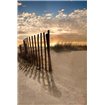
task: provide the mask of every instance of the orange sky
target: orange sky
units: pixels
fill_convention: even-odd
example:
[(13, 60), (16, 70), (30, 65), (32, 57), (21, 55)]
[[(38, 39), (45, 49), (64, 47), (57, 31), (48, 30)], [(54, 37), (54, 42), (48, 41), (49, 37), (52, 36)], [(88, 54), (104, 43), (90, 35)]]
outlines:
[[(52, 35), (51, 33), (50, 38), (50, 45), (53, 46), (56, 44), (61, 43), (71, 43), (71, 42), (75, 44), (76, 43), (85, 43), (86, 45), (86, 40), (87, 40), (86, 36), (76, 35), (72, 34), (74, 35)], [(23, 43), (23, 39), (18, 39), (17, 41), (17, 45), (19, 45)]]

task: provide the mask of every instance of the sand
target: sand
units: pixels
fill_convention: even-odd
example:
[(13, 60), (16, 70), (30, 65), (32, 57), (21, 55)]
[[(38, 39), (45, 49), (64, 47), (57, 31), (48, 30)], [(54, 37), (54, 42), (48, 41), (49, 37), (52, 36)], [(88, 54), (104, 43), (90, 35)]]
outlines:
[(43, 84), (38, 82), (37, 79), (29, 78), (29, 76), (25, 76), (25, 75), (22, 71), (18, 71), (18, 105), (86, 105), (86, 100), (87, 92), (86, 94), (87, 88), (86, 90), (87, 72), (87, 51), (74, 51), (62, 52), (56, 53), (58, 52), (51, 51), (51, 55), (53, 72), (53, 79), (54, 83), (52, 83), (52, 88), (49, 93), (47, 86), (43, 86)]

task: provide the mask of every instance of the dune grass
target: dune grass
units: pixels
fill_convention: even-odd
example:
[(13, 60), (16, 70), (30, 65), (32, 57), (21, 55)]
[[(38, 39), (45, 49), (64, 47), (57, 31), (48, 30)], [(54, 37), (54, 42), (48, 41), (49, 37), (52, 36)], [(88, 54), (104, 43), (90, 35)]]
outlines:
[(51, 46), (51, 49), (57, 52), (66, 51), (76, 51), (87, 50), (87, 45), (78, 45), (80, 44), (76, 45), (78, 44), (74, 45), (72, 43), (66, 44), (58, 44), (60, 43), (56, 44), (55, 46)]

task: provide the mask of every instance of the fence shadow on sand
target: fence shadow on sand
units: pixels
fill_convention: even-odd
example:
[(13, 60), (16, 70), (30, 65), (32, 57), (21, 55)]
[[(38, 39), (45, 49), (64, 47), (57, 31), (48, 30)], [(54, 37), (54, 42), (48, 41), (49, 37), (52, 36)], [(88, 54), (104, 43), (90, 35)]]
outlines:
[(49, 29), (47, 33), (42, 33), (26, 38), (23, 40), (23, 44), (19, 45), (18, 50), (18, 70), (23, 72), (27, 77), (32, 78), (35, 80), (36, 80), (44, 86), (50, 93), (52, 95), (56, 97), (61, 97), (61, 93), (57, 87), (55, 81), (54, 82), (53, 71), (51, 62), (50, 47), (50, 32)]

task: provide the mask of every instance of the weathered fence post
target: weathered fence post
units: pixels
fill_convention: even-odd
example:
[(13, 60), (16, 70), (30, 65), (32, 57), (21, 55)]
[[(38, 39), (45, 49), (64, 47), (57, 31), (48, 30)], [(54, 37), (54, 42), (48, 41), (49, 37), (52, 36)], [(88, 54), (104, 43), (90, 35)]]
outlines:
[(32, 44), (32, 53), (33, 51), (32, 55), (33, 59), (33, 63), (35, 64), (35, 56), (34, 47), (33, 36), (31, 36)]
[(48, 56), (49, 70), (49, 72), (53, 72), (52, 71), (51, 59), (50, 52), (50, 31), (48, 29), (48, 33), (46, 35), (47, 46)]
[(44, 66), (46, 72), (47, 70), (47, 59), (46, 46), (46, 40), (45, 33), (43, 33), (44, 45), (44, 57), (45, 61), (44, 59)]
[(26, 45), (25, 40), (23, 40), (24, 52), (24, 59), (27, 60), (27, 43)]
[(43, 70), (43, 55), (42, 42), (42, 33), (40, 33), (40, 44), (41, 56), (41, 67)]
[(38, 52), (37, 50), (38, 54), (37, 52), (38, 56), (37, 54), (38, 58), (38, 68), (36, 69), (40, 70), (40, 55), (39, 42), (39, 33), (37, 36), (37, 44), (38, 50), (37, 48)]
[(30, 56), (30, 63), (32, 63), (32, 52), (31, 41), (30, 36), (29, 38), (29, 44)]
[(19, 45), (19, 52), (21, 56), (22, 54), (22, 45)]
[(35, 50), (35, 57), (36, 61), (35, 59), (35, 65), (37, 66), (38, 59), (37, 58), (37, 52), (36, 41), (36, 36), (34, 34), (34, 38)]

